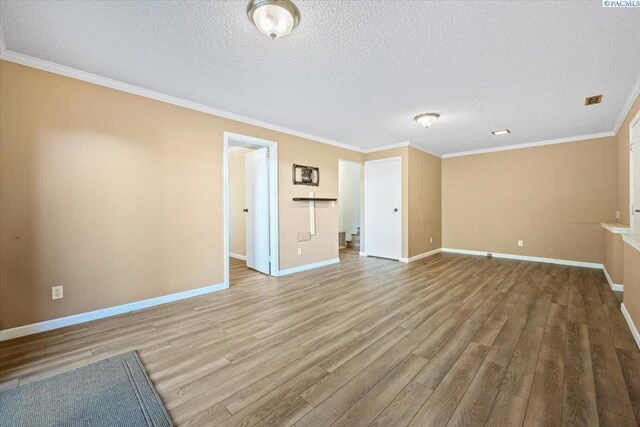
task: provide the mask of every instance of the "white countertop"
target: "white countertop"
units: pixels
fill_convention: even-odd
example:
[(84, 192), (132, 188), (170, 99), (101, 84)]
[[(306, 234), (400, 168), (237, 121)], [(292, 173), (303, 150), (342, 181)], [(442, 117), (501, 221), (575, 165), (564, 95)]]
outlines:
[(627, 243), (631, 246), (640, 251), (640, 234), (636, 234), (632, 235), (628, 234), (624, 234), (622, 237), (625, 243)]
[(631, 228), (627, 225), (616, 223), (601, 223), (602, 227), (615, 234), (620, 234), (629, 233)]

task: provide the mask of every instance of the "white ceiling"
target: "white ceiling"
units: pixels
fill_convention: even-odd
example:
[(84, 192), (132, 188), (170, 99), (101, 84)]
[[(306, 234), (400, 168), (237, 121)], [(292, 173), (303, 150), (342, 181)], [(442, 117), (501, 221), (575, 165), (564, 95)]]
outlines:
[[(247, 1), (195, 2), (42, 2), (0, 1), (0, 18), (6, 49), (302, 132), (365, 149), (406, 141), (438, 154), (442, 154), (614, 131), (640, 78), (640, 8), (602, 8), (602, 1), (533, 2), (295, 1), (301, 13), (301, 24), (288, 36), (273, 42), (257, 30), (246, 16)], [(420, 128), (411, 118), (422, 112), (440, 112), (441, 118), (429, 129)], [(585, 96), (604, 94), (602, 105), (583, 107)], [(512, 134), (495, 138), (489, 131), (510, 127)]]

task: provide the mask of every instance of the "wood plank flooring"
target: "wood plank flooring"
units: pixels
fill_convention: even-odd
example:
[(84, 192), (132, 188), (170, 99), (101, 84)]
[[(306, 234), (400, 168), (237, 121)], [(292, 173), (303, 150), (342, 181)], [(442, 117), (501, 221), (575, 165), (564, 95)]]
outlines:
[(166, 407), (178, 425), (402, 426), (487, 425), (497, 426), (578, 425), (636, 425), (640, 420), (640, 353), (620, 312), (620, 300), (609, 288), (601, 271), (547, 264), (442, 253), (408, 265), (381, 259), (359, 257), (356, 252), (345, 250), (340, 264), (280, 278), (265, 276), (247, 269), (242, 262), (231, 259), (231, 289), (129, 314), (0, 343), (0, 392), (130, 350), (137, 350)]

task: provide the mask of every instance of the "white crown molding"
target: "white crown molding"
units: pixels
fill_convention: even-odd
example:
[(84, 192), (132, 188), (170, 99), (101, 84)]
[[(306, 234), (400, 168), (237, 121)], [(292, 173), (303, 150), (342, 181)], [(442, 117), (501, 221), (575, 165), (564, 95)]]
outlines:
[(448, 158), (481, 154), (512, 150), (558, 144), (609, 137), (617, 135), (611, 131), (597, 133), (549, 140), (548, 140), (519, 144), (467, 151), (445, 154), (441, 157)]
[(206, 105), (169, 95), (156, 91), (133, 85), (91, 73), (15, 52), (6, 49), (2, 28), (0, 26), (0, 59), (49, 72), (140, 96), (212, 115), (252, 125), (352, 151), (367, 154), (397, 148), (409, 146), (439, 158), (447, 158), (542, 146), (606, 137), (615, 136), (638, 96), (640, 96), (640, 78), (638, 81), (613, 131), (527, 143), (483, 149), (449, 153), (442, 155), (436, 154), (417, 144), (408, 141), (371, 148), (364, 149), (348, 144), (272, 124), (234, 113), (229, 112)]
[(363, 149), (362, 152), (366, 154), (373, 153), (381, 151), (393, 149), (397, 148), (406, 147), (410, 145), (410, 141), (404, 141), (398, 143), (390, 144), (378, 147)]
[(617, 134), (624, 121), (629, 114), (632, 107), (635, 102), (640, 95), (640, 75), (629, 97), (625, 106), (622, 111), (614, 128), (613, 134)]
[(139, 310), (163, 304), (227, 289), (228, 285), (223, 283), (204, 287), (139, 301), (64, 317), (45, 321), (4, 330), (0, 330), (0, 341), (6, 340), (69, 326)]
[(448, 248), (442, 248), (442, 252), (481, 256), (486, 256), (490, 252), (494, 258), (502, 258), (547, 263), (572, 266), (581, 267), (600, 269), (603, 269), (603, 264), (579, 261), (567, 260), (550, 258), (529, 256), (512, 254), (498, 253), (487, 251), (481, 251), (460, 249)]
[(410, 147), (428, 154), (439, 158), (442, 158), (442, 155), (434, 153), (435, 152), (430, 151), (423, 147), (414, 143), (411, 143), (410, 141), (409, 146)]
[(356, 152), (363, 153), (363, 149), (347, 144), (265, 122), (222, 110), (206, 105), (187, 100), (98, 75), (11, 51), (3, 48), (0, 52), (0, 59), (83, 81), (170, 104), (216, 116), (291, 135)]
[(406, 147), (410, 147), (434, 156), (439, 158), (443, 157), (441, 155), (434, 153), (419, 145), (408, 141), (404, 141), (398, 143), (390, 144), (378, 147), (364, 149), (363, 153), (367, 154), (382, 151), (399, 148)]

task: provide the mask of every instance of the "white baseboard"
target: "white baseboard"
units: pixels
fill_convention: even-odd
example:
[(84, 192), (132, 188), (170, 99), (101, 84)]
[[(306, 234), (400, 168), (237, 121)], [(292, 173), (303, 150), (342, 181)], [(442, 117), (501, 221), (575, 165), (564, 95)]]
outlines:
[(623, 302), (621, 305), (621, 310), (624, 317), (631, 331), (633, 337), (639, 349), (640, 349), (640, 333), (636, 327), (633, 321), (624, 304)]
[(51, 330), (95, 320), (151, 307), (213, 292), (228, 288), (228, 284), (223, 283), (218, 284), (158, 297), (111, 307), (64, 317), (45, 321), (4, 330), (0, 330), (0, 341), (2, 341)]
[(246, 256), (233, 253), (229, 252), (229, 256), (236, 259), (242, 260), (246, 260)]
[(304, 271), (313, 269), (329, 265), (336, 264), (340, 262), (340, 258), (334, 258), (336, 259), (331, 259), (309, 264), (299, 266), (279, 271), (279, 276), (282, 276)]
[(605, 267), (603, 266), (603, 271), (606, 278), (610, 286), (613, 291), (618, 291), (622, 292), (623, 290), (623, 284), (619, 284), (613, 283), (613, 282)]
[(437, 249), (419, 254), (409, 258), (400, 258), (399, 261), (401, 262), (408, 263), (416, 261), (436, 254), (442, 252), (442, 248), (437, 248)]
[[(599, 269), (603, 269), (603, 264), (599, 263), (595, 263), (578, 261), (557, 259), (551, 258), (527, 256), (522, 255), (498, 253), (491, 252), (494, 258), (501, 258), (521, 260), (536, 262), (549, 263), (563, 265), (582, 267)], [(489, 251), (479, 251), (459, 249), (449, 248), (442, 248), (442, 252), (455, 253), (471, 255), (486, 256)]]

